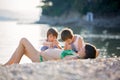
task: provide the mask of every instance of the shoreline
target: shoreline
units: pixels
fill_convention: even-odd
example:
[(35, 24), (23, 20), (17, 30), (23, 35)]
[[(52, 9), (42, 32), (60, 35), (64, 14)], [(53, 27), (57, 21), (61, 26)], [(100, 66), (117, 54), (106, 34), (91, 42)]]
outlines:
[(43, 16), (45, 15), (41, 16), (40, 20), (35, 22), (35, 23), (40, 24), (48, 24), (52, 26), (69, 26), (69, 27), (73, 26), (74, 28), (74, 26), (89, 27), (90, 26), (97, 27), (112, 28), (119, 28), (120, 24), (120, 16), (108, 17), (95, 17), (93, 20), (93, 22), (86, 21), (84, 18), (84, 16), (80, 17), (79, 15), (72, 14), (74, 15), (72, 17), (71, 15), (67, 17), (63, 16), (59, 17), (55, 17)]
[(8, 66), (2, 67), (4, 66), (0, 66), (0, 80), (35, 80), (39, 79), (44, 80), (102, 80), (100, 79), (109, 80), (120, 80), (120, 75), (119, 77), (120, 71), (120, 57), (116, 58), (105, 58), (89, 59), (71, 60), (49, 61), (48, 61), (40, 63), (33, 63), (19, 64), (15, 64)]

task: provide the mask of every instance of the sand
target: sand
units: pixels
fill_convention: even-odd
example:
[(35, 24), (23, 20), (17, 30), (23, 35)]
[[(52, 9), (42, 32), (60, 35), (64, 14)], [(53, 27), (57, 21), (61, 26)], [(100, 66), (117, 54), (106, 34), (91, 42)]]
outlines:
[(38, 63), (33, 63), (19, 64), (15, 64), (8, 66), (0, 66), (0, 80), (120, 80), (120, 57), (118, 58), (104, 58), (92, 59), (88, 59), (72, 60), (50, 61)]

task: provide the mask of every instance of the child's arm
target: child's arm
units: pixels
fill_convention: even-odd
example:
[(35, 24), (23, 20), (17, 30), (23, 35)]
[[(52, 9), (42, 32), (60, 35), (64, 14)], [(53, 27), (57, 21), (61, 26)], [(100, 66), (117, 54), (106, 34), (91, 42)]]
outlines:
[(58, 47), (59, 49), (63, 49), (62, 48), (57, 40), (56, 39), (53, 43), (53, 45)]
[(42, 45), (46, 46), (51, 47), (49, 46), (53, 43), (52, 42), (48, 42), (46, 41), (42, 43), (44, 44)]
[(70, 44), (66, 43), (65, 42), (64, 50), (71, 50), (72, 49)]
[(85, 44), (83, 38), (81, 36), (78, 41), (78, 51), (80, 51), (84, 48)]
[(82, 37), (80, 37), (78, 41), (78, 45), (79, 43), (78, 48), (78, 52), (77, 52), (82, 59), (85, 55), (85, 51), (84, 47), (85, 45), (84, 41)]
[(61, 48), (60, 44), (55, 45), (60, 49), (62, 49), (62, 46)]

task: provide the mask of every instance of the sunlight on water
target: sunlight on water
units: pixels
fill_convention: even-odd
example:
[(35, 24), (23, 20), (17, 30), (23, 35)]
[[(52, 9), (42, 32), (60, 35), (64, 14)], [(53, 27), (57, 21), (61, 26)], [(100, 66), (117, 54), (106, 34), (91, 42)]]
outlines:
[[(40, 26), (36, 24), (32, 25), (34, 24), (23, 24), (25, 25), (21, 24), (22, 25), (15, 23), (17, 22), (12, 21), (14, 22), (0, 22), (0, 38), (1, 36), (0, 43), (0, 63), (5, 63), (11, 56), (16, 48), (18, 44), (20, 39), (23, 37), (27, 38), (35, 47), (35, 48), (39, 50), (40, 44), (40, 40), (45, 39), (45, 31), (46, 33), (48, 28), (50, 28), (46, 25), (47, 26), (43, 25), (44, 26), (43, 28), (41, 24)], [(21, 63), (30, 62), (31, 62), (28, 58), (24, 57), (23, 58), (21, 62)]]
[(92, 38), (97, 38), (110, 39), (120, 39), (120, 35), (116, 35), (104, 34), (100, 34), (102, 35), (98, 34), (100, 35), (92, 34), (83, 35), (85, 34), (81, 35), (86, 38), (89, 38), (87, 37)]

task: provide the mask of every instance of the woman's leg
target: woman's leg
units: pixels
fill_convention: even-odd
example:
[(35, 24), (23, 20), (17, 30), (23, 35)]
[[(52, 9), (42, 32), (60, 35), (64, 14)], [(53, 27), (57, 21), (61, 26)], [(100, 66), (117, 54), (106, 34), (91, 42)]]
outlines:
[(25, 55), (33, 61), (31, 62), (39, 62), (39, 53), (32, 45), (26, 38), (22, 38), (20, 41), (20, 42), (17, 48), (13, 54), (11, 58), (5, 65), (14, 64), (15, 63), (19, 63), (23, 55)]

